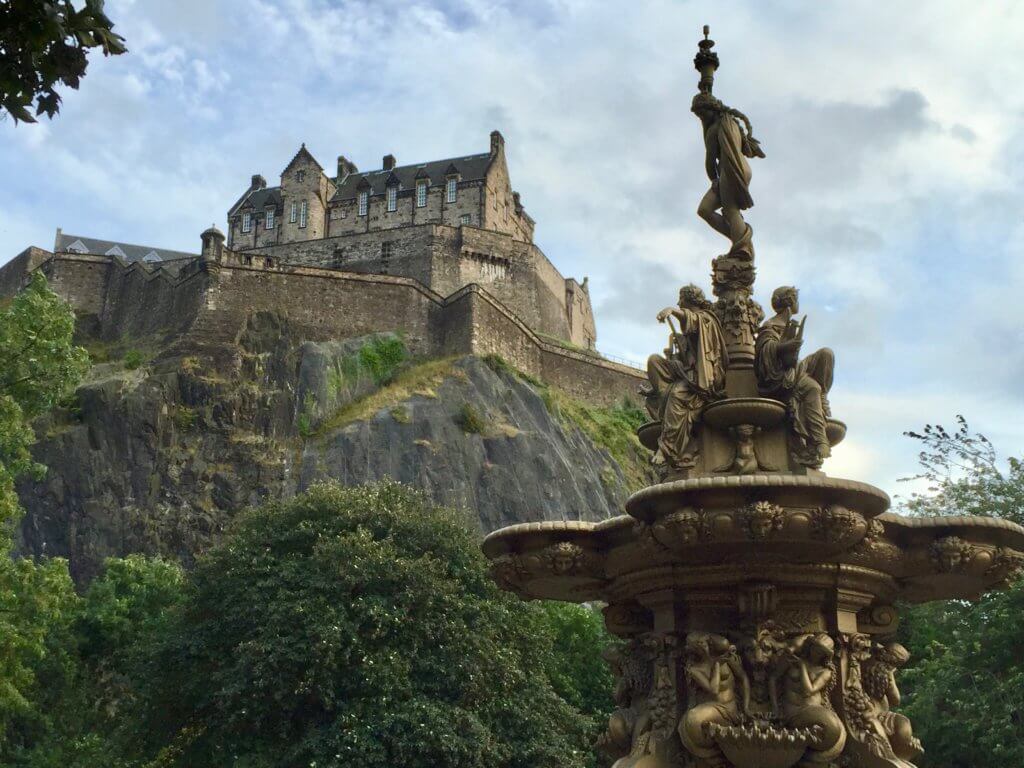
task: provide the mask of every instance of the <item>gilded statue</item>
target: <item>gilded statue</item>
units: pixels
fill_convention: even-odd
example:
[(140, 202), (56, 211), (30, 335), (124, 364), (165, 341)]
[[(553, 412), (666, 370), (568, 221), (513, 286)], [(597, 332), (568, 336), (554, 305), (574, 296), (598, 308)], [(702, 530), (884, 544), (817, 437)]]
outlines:
[(803, 341), (803, 325), (793, 319), (799, 309), (797, 288), (783, 285), (772, 293), (772, 307), (776, 314), (764, 323), (758, 331), (755, 348), (755, 366), (760, 394), (780, 400), (787, 404), (795, 440), (795, 452), (798, 462), (817, 468), (831, 453), (826, 431), (827, 419), (830, 415), (828, 393), (832, 384), (834, 368), (834, 355), (831, 349), (823, 348), (802, 359), (798, 358)]
[(661, 433), (657, 450), (652, 461), (660, 471), (677, 470), (694, 466), (698, 451), (693, 436), (695, 424), (704, 405), (723, 396), (728, 355), (720, 323), (703, 291), (695, 285), (687, 285), (680, 290), (678, 307), (664, 308), (657, 316), (658, 322), (667, 322), (672, 330), (669, 347), (663, 355), (650, 355), (647, 366), (648, 383), (643, 391), (650, 416), (661, 421)]
[(691, 632), (687, 637), (685, 646), (686, 660), (685, 672), (689, 687), (689, 701), (694, 703), (687, 711), (680, 722), (678, 729), (682, 743), (700, 765), (713, 765), (719, 761), (721, 752), (709, 729), (711, 725), (737, 725), (742, 723), (750, 701), (749, 681), (734, 647), (726, 637), (703, 632)]
[(651, 730), (651, 718), (647, 700), (652, 688), (652, 664), (639, 643), (635, 641), (626, 646), (609, 649), (605, 655), (616, 679), (616, 685), (613, 695), (616, 708), (611, 714), (606, 730), (598, 739), (598, 748), (614, 760), (616, 766), (621, 765), (624, 758), (646, 751), (643, 742)]
[(883, 645), (875, 645), (871, 658), (864, 663), (862, 684), (865, 692), (875, 705), (875, 716), (879, 732), (889, 743), (894, 754), (903, 761), (911, 762), (921, 756), (924, 751), (920, 742), (913, 734), (912, 725), (908, 717), (890, 710), (900, 705), (900, 694), (895, 677), (895, 672), (909, 661), (910, 655), (906, 648), (897, 642), (890, 642)]
[(708, 91), (702, 91), (693, 98), (691, 110), (701, 120), (706, 151), (705, 166), (711, 185), (698, 206), (698, 215), (717, 231), (731, 241), (730, 255), (741, 255), (748, 260), (753, 258), (752, 229), (745, 221), (741, 212), (753, 206), (753, 200), (750, 193), (751, 170), (746, 158), (765, 157), (758, 141), (753, 137), (750, 121), (743, 113), (725, 105)]
[(810, 768), (814, 766), (828, 766), (844, 749), (846, 738), (846, 731), (840, 719), (830, 705), (829, 694), (836, 682), (835, 659), (835, 643), (826, 633), (800, 635), (794, 640), (781, 668), (772, 679), (771, 691), (773, 710), (787, 728), (812, 728), (816, 734), (804, 758), (798, 765)]

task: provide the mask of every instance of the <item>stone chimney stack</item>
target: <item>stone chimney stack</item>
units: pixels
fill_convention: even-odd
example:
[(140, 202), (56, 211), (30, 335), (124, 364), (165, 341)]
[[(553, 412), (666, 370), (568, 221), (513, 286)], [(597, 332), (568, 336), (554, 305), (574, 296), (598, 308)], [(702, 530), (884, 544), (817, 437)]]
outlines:
[(266, 180), (262, 175), (258, 174), (254, 174), (251, 178), (251, 189), (256, 190), (266, 188), (267, 184)]
[(343, 155), (339, 155), (337, 158), (337, 178), (339, 182), (349, 175), (358, 171), (356, 165), (349, 160)]
[(490, 152), (491, 156), (495, 156), (504, 151), (504, 139), (502, 135), (499, 131), (495, 130), (490, 133)]
[(382, 165), (383, 169), (389, 171), (394, 169), (396, 165), (396, 159), (394, 155), (388, 154), (383, 157)]

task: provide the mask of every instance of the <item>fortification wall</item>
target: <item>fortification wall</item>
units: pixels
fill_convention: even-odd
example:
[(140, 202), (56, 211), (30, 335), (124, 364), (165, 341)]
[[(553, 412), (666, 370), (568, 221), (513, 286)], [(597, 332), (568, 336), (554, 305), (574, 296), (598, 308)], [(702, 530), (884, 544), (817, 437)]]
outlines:
[(20, 286), (27, 265), (39, 262), (54, 289), (72, 304), (78, 314), (93, 322), (105, 339), (174, 331), (179, 348), (210, 348), (237, 343), (254, 314), (265, 312), (286, 317), (291, 328), (305, 340), (343, 339), (381, 332), (402, 333), (413, 355), (499, 354), (516, 367), (592, 403), (611, 404), (635, 393), (643, 372), (547, 343), (498, 297), (482, 286), (473, 283), (444, 298), (412, 277), (370, 274), (289, 264), (272, 267), (194, 261), (179, 270), (148, 269), (142, 264), (126, 265), (108, 257), (73, 254), (52, 255), (39, 249), (25, 252), (0, 271), (1, 287)]
[(37, 247), (29, 247), (2, 266), (0, 266), (0, 300), (12, 297), (19, 292), (26, 282), (30, 273), (36, 269), (39, 265), (53, 254)]

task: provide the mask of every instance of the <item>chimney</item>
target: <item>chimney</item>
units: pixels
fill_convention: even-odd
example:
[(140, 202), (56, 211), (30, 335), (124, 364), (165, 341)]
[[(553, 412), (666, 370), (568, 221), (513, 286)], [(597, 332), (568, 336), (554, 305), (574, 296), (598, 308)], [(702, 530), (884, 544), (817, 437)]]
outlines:
[(501, 152), (503, 152), (504, 146), (504, 139), (502, 135), (499, 131), (495, 130), (490, 133), (490, 152), (491, 156), (495, 156)]
[(396, 159), (394, 155), (390, 154), (384, 156), (382, 161), (383, 169), (389, 171), (394, 169), (396, 165)]
[(340, 181), (349, 175), (358, 171), (357, 167), (343, 155), (339, 155), (337, 159), (337, 179)]
[(254, 174), (251, 178), (251, 185), (250, 189), (254, 190), (266, 188), (267, 184), (266, 180), (262, 175), (258, 174)]

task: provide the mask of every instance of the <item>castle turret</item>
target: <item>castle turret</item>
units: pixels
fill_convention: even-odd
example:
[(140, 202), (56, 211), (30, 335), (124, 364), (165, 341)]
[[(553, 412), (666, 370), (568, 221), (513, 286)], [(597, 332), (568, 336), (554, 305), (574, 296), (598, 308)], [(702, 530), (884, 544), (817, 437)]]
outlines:
[(201, 252), (201, 259), (208, 261), (218, 262), (222, 261), (224, 248), (225, 236), (214, 224), (201, 234), (202, 247)]

